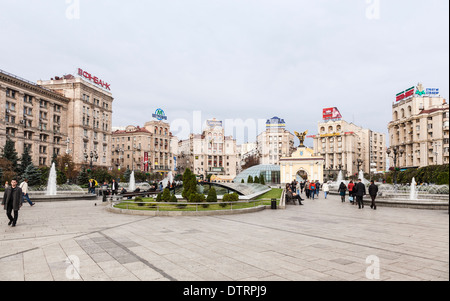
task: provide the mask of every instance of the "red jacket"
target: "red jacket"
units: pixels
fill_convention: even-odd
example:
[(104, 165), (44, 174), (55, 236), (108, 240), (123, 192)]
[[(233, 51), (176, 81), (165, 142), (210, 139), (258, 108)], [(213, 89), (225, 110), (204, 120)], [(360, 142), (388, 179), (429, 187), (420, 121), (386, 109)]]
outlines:
[(355, 185), (354, 183), (349, 183), (348, 185), (348, 189), (349, 191), (353, 191), (353, 189)]

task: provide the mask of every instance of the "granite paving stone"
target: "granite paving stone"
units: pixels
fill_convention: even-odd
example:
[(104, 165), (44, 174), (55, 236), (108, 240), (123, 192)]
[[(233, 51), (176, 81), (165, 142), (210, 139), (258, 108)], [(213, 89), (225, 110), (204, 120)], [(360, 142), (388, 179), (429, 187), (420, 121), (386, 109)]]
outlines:
[(111, 213), (103, 205), (95, 206), (96, 201), (75, 201), (39, 203), (35, 206), (22, 208), (16, 228), (8, 227), (6, 216), (0, 216), (0, 280), (37, 281), (43, 280), (58, 281), (75, 281), (67, 277), (67, 271), (76, 265), (67, 258), (77, 258), (79, 262), (78, 273), (83, 281), (174, 281), (178, 280), (221, 281), (374, 281), (366, 278), (366, 271), (369, 266), (365, 260), (370, 256), (375, 256), (380, 260), (380, 281), (440, 280), (449, 281), (449, 221), (447, 211), (381, 207), (375, 211), (367, 207), (362, 211), (347, 203), (342, 204), (338, 196), (330, 195), (326, 201), (322, 198), (312, 201), (306, 201), (304, 206), (289, 206), (284, 210), (267, 210), (248, 214), (195, 217), (149, 217)]

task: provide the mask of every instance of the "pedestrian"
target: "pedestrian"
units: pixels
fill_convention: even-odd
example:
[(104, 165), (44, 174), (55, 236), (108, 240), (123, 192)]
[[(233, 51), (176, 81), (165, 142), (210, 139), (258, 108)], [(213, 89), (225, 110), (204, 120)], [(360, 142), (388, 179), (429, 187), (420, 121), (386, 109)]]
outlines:
[(345, 198), (347, 187), (342, 181), (339, 187), (338, 191), (341, 197), (341, 202), (345, 202)]
[(327, 196), (329, 192), (329, 187), (328, 183), (325, 182), (322, 186), (322, 188), (324, 192), (325, 199), (327, 199)]
[(95, 194), (95, 184), (93, 179), (90, 179), (89, 181), (88, 192), (92, 194)]
[(102, 186), (102, 195), (107, 195), (108, 193), (109, 186), (107, 182), (105, 180), (104, 183)]
[(307, 179), (306, 181), (305, 184), (304, 188), (305, 186), (305, 194), (308, 200), (310, 197), (310, 183)]
[[(2, 204), (9, 220), (8, 226), (15, 227), (18, 219), (18, 213), (22, 205), (22, 196), (23, 196), (21, 188), (17, 186), (17, 180), (13, 179), (10, 186), (4, 192)], [(14, 217), (12, 214), (14, 211)]]
[(30, 206), (34, 206), (35, 204), (30, 199), (28, 193), (28, 179), (24, 179), (24, 180), (20, 185), (19, 187), (22, 189), (23, 196), (23, 200), (24, 199), (28, 202)]
[(314, 200), (315, 195), (316, 187), (315, 181), (312, 180), (309, 187), (310, 191), (310, 194), (313, 200)]
[(305, 181), (301, 181), (300, 183), (300, 187), (301, 189), (300, 193), (303, 193), (303, 191), (305, 187)]
[(372, 202), (370, 207), (375, 210), (376, 210), (376, 206), (375, 201), (378, 191), (378, 186), (374, 184), (374, 182), (375, 181), (371, 180), (371, 186), (370, 184), (368, 191), (369, 189), (369, 194), (371, 198)]
[(349, 200), (351, 204), (356, 204), (355, 199), (354, 201), (354, 196), (353, 192), (355, 185), (352, 180), (351, 180), (348, 185), (349, 196)]
[(364, 195), (366, 195), (366, 189), (365, 185), (361, 182), (363, 180), (359, 179), (358, 178), (358, 183), (356, 184), (354, 188), (359, 209), (360, 209), (364, 208), (364, 204), (363, 199)]
[(296, 192), (299, 196), (301, 192), (300, 191), (301, 187), (301, 183), (297, 181), (296, 184)]
[(114, 180), (116, 179), (114, 179), (113, 178), (111, 187), (112, 195), (117, 195), (117, 190), (118, 192), (119, 187), (118, 183)]
[(315, 184), (316, 186), (316, 190), (315, 190), (317, 197), (318, 199), (319, 197), (319, 192), (321, 185), (318, 179)]
[(6, 180), (4, 187), (6, 191), (6, 188), (10, 187), (9, 186), (9, 182), (7, 181)]

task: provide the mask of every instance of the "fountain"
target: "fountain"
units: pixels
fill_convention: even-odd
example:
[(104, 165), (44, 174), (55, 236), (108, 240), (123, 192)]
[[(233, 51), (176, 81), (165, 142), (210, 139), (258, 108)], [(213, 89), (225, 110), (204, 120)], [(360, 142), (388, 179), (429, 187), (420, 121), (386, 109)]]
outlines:
[(37, 187), (30, 187), (29, 191), (30, 198), (35, 202), (65, 201), (86, 200), (95, 200), (97, 196), (94, 194), (88, 194), (80, 187), (76, 185), (71, 185), (67, 184), (57, 185), (57, 175), (55, 163), (53, 163), (50, 169), (49, 175), (46, 188), (44, 185)]
[(359, 172), (358, 179), (361, 179), (361, 182), (366, 185), (370, 184), (370, 182), (364, 178), (364, 173), (362, 170)]
[[(424, 184), (418, 185), (414, 177), (409, 185), (399, 185), (375, 183), (379, 189), (378, 191), (377, 204), (382, 206), (414, 208), (421, 209), (427, 209), (448, 210), (449, 185)], [(329, 184), (331, 194), (338, 194), (338, 189), (341, 182), (348, 185), (348, 181), (342, 180), (340, 173), (336, 182), (333, 182)], [(362, 171), (357, 175), (366, 186), (370, 183), (365, 179)]]
[(173, 183), (173, 181), (174, 181), (172, 172), (171, 171), (169, 172), (167, 177), (161, 181), (163, 189), (167, 187), (170, 184), (168, 183)]
[(337, 181), (336, 181), (339, 186), (340, 184), (340, 183), (344, 181), (344, 179), (343, 175), (342, 170), (340, 170), (338, 176)]
[(417, 184), (414, 177), (413, 178), (411, 183), (410, 192), (410, 200), (418, 200), (418, 193), (416, 188)]
[(56, 196), (57, 194), (57, 180), (56, 167), (54, 162), (51, 167), (48, 180), (46, 196)]
[(132, 192), (136, 190), (136, 186), (134, 172), (133, 170), (130, 175), (129, 186), (128, 185), (129, 191), (130, 192)]

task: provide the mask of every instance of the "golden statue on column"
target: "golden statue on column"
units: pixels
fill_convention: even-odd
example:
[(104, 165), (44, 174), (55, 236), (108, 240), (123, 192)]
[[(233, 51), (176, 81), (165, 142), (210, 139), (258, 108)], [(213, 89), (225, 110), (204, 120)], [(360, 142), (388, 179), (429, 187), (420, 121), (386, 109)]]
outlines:
[(300, 146), (298, 147), (305, 147), (304, 144), (305, 138), (306, 140), (306, 136), (308, 133), (308, 131), (302, 132), (304, 133), (299, 133), (295, 131), (296, 132), (294, 132), (297, 137), (300, 141)]

